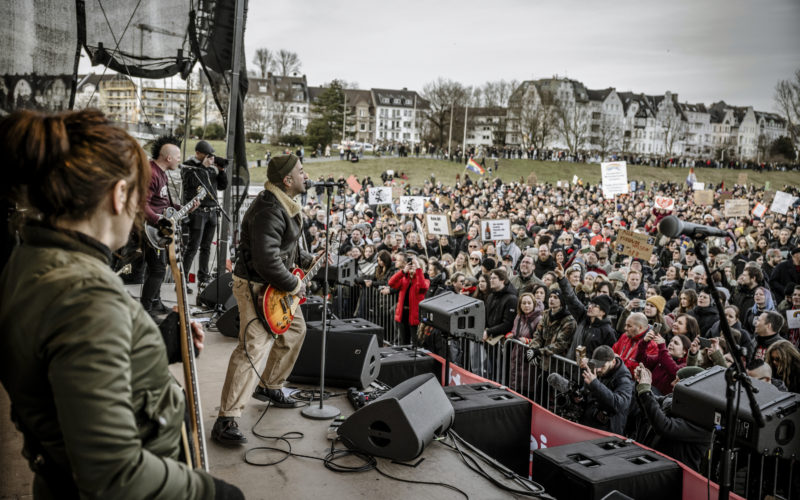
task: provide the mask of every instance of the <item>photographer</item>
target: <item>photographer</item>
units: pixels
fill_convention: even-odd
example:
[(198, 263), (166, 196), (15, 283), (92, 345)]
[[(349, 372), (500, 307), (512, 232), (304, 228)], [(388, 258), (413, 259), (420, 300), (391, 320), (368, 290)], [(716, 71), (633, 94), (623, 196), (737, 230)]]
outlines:
[(633, 392), (633, 380), (630, 372), (619, 357), (617, 357), (609, 346), (601, 345), (594, 350), (591, 361), (584, 357), (581, 361), (582, 374), (587, 394), (585, 407), (579, 423), (598, 429), (613, 432), (621, 435), (624, 429)]
[[(206, 189), (207, 195), (202, 199), (198, 208), (189, 215), (189, 236), (184, 256), (184, 263), (187, 280), (195, 256), (199, 247), (200, 253), (198, 265), (198, 292), (207, 285), (211, 278), (209, 267), (210, 250), (218, 222), (217, 205), (217, 191), (226, 189), (228, 185), (227, 175), (224, 170), (226, 160), (215, 158), (213, 148), (208, 142), (201, 140), (196, 144), (194, 157), (187, 159), (184, 163), (181, 172), (184, 190), (183, 191), (184, 204), (196, 196), (200, 186)], [(187, 292), (191, 293), (192, 289), (187, 287)]]

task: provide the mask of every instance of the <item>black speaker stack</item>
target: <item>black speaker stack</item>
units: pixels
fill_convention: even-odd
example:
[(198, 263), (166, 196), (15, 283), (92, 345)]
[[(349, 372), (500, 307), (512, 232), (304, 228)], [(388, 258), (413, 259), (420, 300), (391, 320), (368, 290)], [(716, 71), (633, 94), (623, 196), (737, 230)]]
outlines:
[(598, 500), (615, 491), (633, 498), (646, 498), (650, 500), (670, 500), (682, 497), (682, 469), (677, 463), (654, 452), (646, 450), (635, 443), (614, 436), (549, 448), (535, 450), (532, 455), (532, 479), (546, 488), (548, 494), (560, 499), (574, 498)]
[(233, 280), (232, 273), (227, 272), (221, 276), (211, 281), (201, 293), (197, 296), (197, 304), (212, 308), (216, 308), (218, 305), (221, 306), (223, 311), (228, 311), (236, 305), (236, 300), (232, 292)]
[(483, 301), (465, 295), (448, 292), (423, 300), (419, 306), (419, 316), (422, 323), (432, 326), (453, 337), (466, 338), (480, 342), (485, 326), (485, 307)]
[(419, 350), (415, 350), (406, 346), (382, 347), (379, 351), (381, 362), (381, 370), (378, 378), (382, 382), (393, 387), (398, 385), (404, 381), (421, 374), (430, 373), (441, 378), (442, 365), (434, 358)]

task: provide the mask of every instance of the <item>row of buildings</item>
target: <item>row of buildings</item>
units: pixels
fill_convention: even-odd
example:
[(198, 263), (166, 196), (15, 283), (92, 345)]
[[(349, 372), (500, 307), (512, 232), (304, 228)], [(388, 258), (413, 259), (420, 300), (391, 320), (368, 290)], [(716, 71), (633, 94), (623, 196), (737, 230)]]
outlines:
[[(593, 90), (573, 79), (554, 77), (521, 82), (511, 95), (507, 106), (489, 108), (456, 106), (452, 113), (459, 128), (447, 134), (454, 149), (466, 142), (467, 147), (509, 147), (534, 150), (559, 150), (587, 152), (604, 156), (613, 153), (650, 157), (675, 157), (758, 160), (775, 139), (788, 135), (785, 120), (777, 114), (755, 110), (749, 106), (731, 106), (722, 101), (711, 104), (680, 102), (677, 94), (668, 91), (661, 95), (649, 95), (618, 91), (613, 88)], [(341, 133), (345, 139), (374, 144), (402, 143), (414, 145), (431, 141), (430, 103), (414, 90), (373, 88), (369, 90), (345, 89), (342, 105), (348, 117)], [(173, 87), (164, 81), (136, 81), (121, 75), (89, 75), (81, 78), (76, 102), (85, 105), (89, 99), (117, 121), (136, 124), (146, 121), (152, 126), (173, 129), (184, 121), (187, 99), (185, 84)], [(245, 128), (251, 135), (271, 142), (286, 134), (305, 135), (308, 124), (315, 117), (314, 102), (326, 88), (310, 86), (305, 76), (282, 76), (269, 73), (266, 78), (250, 78), (245, 108)], [(223, 122), (209, 94), (195, 88), (189, 91), (191, 127)]]

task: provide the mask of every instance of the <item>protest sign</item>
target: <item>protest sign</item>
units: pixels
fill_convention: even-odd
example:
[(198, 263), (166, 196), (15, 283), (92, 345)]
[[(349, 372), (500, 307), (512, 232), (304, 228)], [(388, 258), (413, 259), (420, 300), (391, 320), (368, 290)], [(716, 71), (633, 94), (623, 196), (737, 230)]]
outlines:
[(746, 217), (749, 213), (750, 210), (749, 205), (749, 201), (746, 199), (729, 199), (725, 201), (724, 209), (724, 213), (726, 217)]
[(694, 191), (703, 190), (705, 189), (705, 184), (702, 182), (694, 182), (692, 186)]
[(667, 210), (674, 210), (675, 201), (673, 198), (657, 196), (655, 198), (654, 207), (658, 209)]
[(347, 179), (347, 183), (351, 190), (355, 193), (357, 193), (361, 191), (362, 187), (361, 183), (359, 182), (355, 176), (351, 174)]
[(387, 186), (388, 187), (372, 187), (368, 189), (368, 204), (373, 205), (390, 204), (392, 200), (392, 188)]
[(789, 329), (795, 329), (800, 328), (800, 310), (796, 309), (792, 310), (786, 310), (787, 325)]
[(577, 184), (579, 179), (577, 175), (573, 175), (572, 182), (572, 184)]
[(607, 162), (601, 163), (602, 188), (604, 197), (609, 198), (619, 194), (624, 194), (628, 193), (629, 186), (627, 176), (627, 166), (625, 161), (620, 162)]
[(654, 237), (648, 235), (627, 230), (618, 230), (615, 242), (615, 250), (619, 253), (647, 261), (652, 254), (654, 241)]
[(703, 190), (699, 191), (694, 191), (694, 200), (695, 204), (700, 205), (713, 205), (714, 201), (714, 192), (709, 190)]
[(430, 234), (449, 236), (451, 234), (448, 217), (442, 214), (426, 214), (427, 233)]
[(770, 211), (778, 213), (785, 215), (790, 207), (793, 205), (797, 198), (785, 192), (781, 191), (776, 191), (774, 198), (770, 207)]
[(485, 219), (481, 221), (481, 239), (484, 241), (490, 241), (511, 239), (510, 219)]
[(724, 203), (727, 199), (728, 200), (732, 198), (732, 192), (730, 191), (721, 191), (719, 198), (720, 203)]
[(528, 177), (527, 179), (527, 183), (528, 185), (533, 187), (534, 186), (538, 183), (538, 178), (535, 173), (536, 172), (531, 172)]
[(401, 196), (397, 211), (401, 214), (422, 214), (424, 211), (424, 197), (416, 196)]
[(756, 203), (756, 204), (751, 213), (756, 217), (761, 218), (763, 217), (767, 210), (766, 206), (760, 203)]

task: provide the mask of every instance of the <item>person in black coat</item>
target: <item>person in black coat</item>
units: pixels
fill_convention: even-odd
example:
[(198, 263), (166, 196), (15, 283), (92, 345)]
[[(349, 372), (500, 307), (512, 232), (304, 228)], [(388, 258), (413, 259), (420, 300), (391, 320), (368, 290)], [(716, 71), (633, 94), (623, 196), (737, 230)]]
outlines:
[[(638, 402), (652, 430), (652, 438), (648, 437), (643, 444), (650, 446), (685, 464), (699, 472), (702, 458), (709, 446), (710, 435), (709, 431), (681, 418), (671, 415), (672, 394), (662, 398), (655, 396), (651, 390), (652, 382), (652, 374), (648, 369), (641, 365), (634, 371), (637, 382), (636, 390)], [(698, 367), (685, 367), (677, 371), (677, 380), (689, 377), (704, 370)]]
[[(517, 292), (509, 281), (507, 273), (503, 267), (489, 271), (488, 281), (490, 293), (486, 301), (486, 326), (483, 336), (484, 342), (490, 346), (496, 346), (499, 341), (512, 332), (517, 310)], [(486, 377), (491, 379), (500, 373), (499, 355), (496, 347), (492, 349), (487, 346)]]
[(709, 337), (712, 328), (719, 320), (719, 314), (717, 309), (713, 302), (713, 300), (707, 291), (703, 290), (698, 293), (698, 305), (689, 313), (694, 316), (698, 323), (700, 330), (700, 335), (704, 337)]
[(566, 355), (571, 358), (574, 354), (577, 346), (581, 345), (586, 347), (588, 353), (594, 352), (597, 347), (602, 345), (611, 346), (617, 341), (617, 335), (608, 317), (613, 305), (613, 300), (607, 295), (601, 294), (591, 298), (588, 307), (584, 306), (577, 297), (570, 283), (564, 276), (563, 270), (557, 269), (556, 274), (559, 278), (558, 283), (562, 296), (567, 308), (578, 324), (571, 346)]
[(581, 363), (583, 379), (587, 393), (584, 410), (579, 423), (598, 429), (609, 431), (621, 435), (624, 430), (633, 393), (634, 386), (630, 371), (619, 357), (615, 355), (611, 347), (603, 345), (593, 350), (592, 359), (582, 358)]
[(769, 282), (770, 287), (775, 297), (775, 303), (778, 304), (784, 299), (784, 290), (789, 283), (800, 284), (800, 245), (791, 250), (787, 259), (777, 265), (773, 270)]

